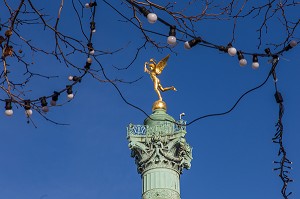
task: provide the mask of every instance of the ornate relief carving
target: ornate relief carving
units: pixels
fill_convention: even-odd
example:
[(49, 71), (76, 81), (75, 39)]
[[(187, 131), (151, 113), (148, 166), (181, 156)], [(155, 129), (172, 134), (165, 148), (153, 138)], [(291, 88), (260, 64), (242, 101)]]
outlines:
[(131, 150), (131, 156), (135, 158), (136, 165), (139, 173), (142, 173), (147, 170), (154, 168), (170, 168), (175, 170), (180, 174), (184, 168), (189, 169), (191, 165), (192, 155), (192, 149), (187, 143), (185, 137), (184, 139), (186, 133), (185, 128), (179, 127), (169, 122), (165, 122), (164, 124), (157, 125), (150, 128), (146, 126), (140, 125), (136, 125), (130, 124), (127, 129), (128, 135), (129, 145), (128, 145)]

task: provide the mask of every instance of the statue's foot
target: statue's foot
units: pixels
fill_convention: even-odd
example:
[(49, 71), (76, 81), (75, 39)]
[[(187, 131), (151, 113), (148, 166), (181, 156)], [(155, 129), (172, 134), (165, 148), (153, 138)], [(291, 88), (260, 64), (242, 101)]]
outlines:
[(172, 85), (172, 90), (175, 91), (177, 91), (177, 89), (173, 86)]

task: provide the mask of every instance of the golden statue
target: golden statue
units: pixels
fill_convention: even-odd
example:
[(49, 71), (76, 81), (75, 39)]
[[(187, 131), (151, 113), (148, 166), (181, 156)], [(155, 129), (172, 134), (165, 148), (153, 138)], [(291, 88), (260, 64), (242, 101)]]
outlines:
[[(159, 61), (157, 65), (156, 62), (152, 57), (149, 62), (145, 62), (144, 68), (144, 72), (147, 72), (150, 76), (154, 84), (154, 89), (157, 94), (159, 98), (159, 101), (162, 101), (162, 97), (160, 91), (162, 91), (162, 92), (170, 90), (177, 91), (175, 87), (174, 86), (168, 87), (163, 88), (158, 77), (156, 76), (160, 75), (167, 64), (168, 58), (169, 60), (170, 55), (168, 55), (160, 61)], [(149, 68), (148, 70), (147, 66), (148, 64)]]

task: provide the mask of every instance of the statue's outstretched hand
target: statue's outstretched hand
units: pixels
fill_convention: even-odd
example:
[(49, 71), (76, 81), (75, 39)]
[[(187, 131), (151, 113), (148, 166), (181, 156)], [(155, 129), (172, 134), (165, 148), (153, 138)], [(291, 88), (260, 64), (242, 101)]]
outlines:
[(148, 71), (147, 66), (148, 62), (145, 62), (144, 67), (144, 72), (147, 72)]

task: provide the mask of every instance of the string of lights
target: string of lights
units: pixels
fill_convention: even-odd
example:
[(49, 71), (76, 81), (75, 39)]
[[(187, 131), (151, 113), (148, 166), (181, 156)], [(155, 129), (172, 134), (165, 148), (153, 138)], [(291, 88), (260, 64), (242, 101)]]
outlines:
[[(13, 115), (13, 104), (22, 106), (25, 110), (25, 114), (27, 117), (29, 123), (30, 117), (33, 113), (32, 109), (36, 110), (40, 114), (49, 112), (49, 108), (47, 100), (51, 99), (50, 104), (52, 106), (57, 106), (57, 102), (59, 98), (62, 93), (66, 92), (68, 101), (72, 100), (74, 98), (74, 94), (73, 89), (76, 84), (80, 83), (85, 76), (89, 73), (89, 70), (92, 64), (92, 57), (95, 52), (92, 42), (93, 35), (96, 31), (96, 25), (95, 20), (97, 1), (92, 1), (83, 5), (88, 9), (92, 9), (91, 16), (90, 28), (89, 32), (90, 32), (88, 39), (86, 48), (88, 49), (87, 57), (86, 62), (83, 68), (78, 68), (79, 70), (84, 72), (80, 75), (76, 76), (69, 76), (68, 79), (71, 83), (67, 85), (62, 89), (58, 91), (54, 91), (53, 94), (40, 97), (36, 99), (22, 99), (18, 96), (11, 93), (9, 88), (7, 89), (8, 99), (0, 99), (0, 101), (5, 102), (5, 113), (8, 117)], [(2, 59), (4, 66), (6, 70), (6, 57), (13, 55), (13, 48), (10, 44), (11, 40), (14, 30), (14, 22), (17, 18), (19, 12), (23, 4), (22, 1), (12, 21), (12, 23), (8, 30), (5, 33), (5, 37), (1, 37)], [(9, 86), (9, 81), (7, 76), (7, 72), (4, 70), (3, 74)], [(49, 121), (59, 124), (47, 118), (45, 118)], [(59, 16), (55, 24), (57, 25), (59, 18)], [(2, 46), (3, 41), (6, 43)], [(60, 15), (61, 10), (60, 8), (59, 15)]]
[(275, 169), (274, 167), (274, 171), (279, 171), (279, 176), (282, 181), (283, 185), (282, 186), (281, 193), (284, 198), (284, 199), (288, 199), (288, 196), (292, 194), (292, 192), (287, 192), (287, 188), (289, 183), (294, 181), (289, 177), (290, 171), (288, 171), (292, 169), (291, 164), (293, 163), (287, 158), (287, 154), (283, 143), (283, 138), (284, 128), (283, 124), (282, 119), (284, 112), (283, 98), (281, 94), (278, 90), (277, 83), (276, 71), (274, 67), (274, 69), (272, 72), (275, 88), (275, 99), (279, 106), (279, 113), (278, 120), (275, 126), (276, 128), (276, 132), (273, 138), (272, 139), (273, 143), (277, 144), (279, 145), (278, 156), (281, 158), (280, 161), (274, 161), (273, 163), (277, 165)]
[[(165, 20), (159, 17), (154, 13), (152, 13), (144, 7), (137, 4), (130, 0), (125, 0), (140, 12), (143, 16), (147, 18), (148, 22), (152, 24), (156, 23), (157, 21), (164, 25), (169, 27), (170, 30), (168, 35), (167, 35), (150, 30), (143, 28), (143, 31), (158, 35), (167, 37), (167, 43), (172, 46), (176, 45), (178, 41), (184, 42), (184, 48), (188, 50), (196, 46), (196, 45), (200, 45), (206, 47), (217, 49), (217, 50), (228, 54), (233, 57), (233, 56), (237, 55), (240, 67), (246, 66), (248, 62), (243, 55), (248, 55), (252, 56), (252, 69), (258, 69), (259, 67), (258, 57), (268, 57), (279, 56), (293, 48), (300, 42), (293, 40), (286, 46), (285, 46), (280, 50), (271, 54), (270, 48), (266, 48), (263, 53), (259, 52), (252, 53), (242, 50), (236, 49), (230, 42), (226, 46), (217, 44), (208, 41), (204, 39), (200, 36), (195, 36), (190, 34), (186, 31), (180, 29), (174, 25), (172, 25)], [(188, 41), (181, 40), (176, 38), (176, 31), (181, 33), (187, 37), (192, 39)], [(112, 7), (114, 7), (105, 0), (102, 0), (107, 4), (108, 4)], [(129, 18), (125, 18), (132, 23), (133, 23)], [(139, 26), (135, 24), (136, 28)]]

